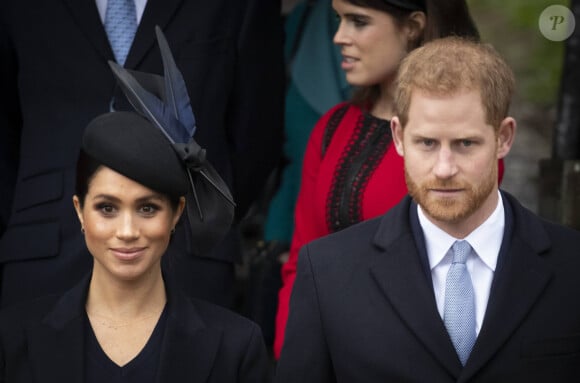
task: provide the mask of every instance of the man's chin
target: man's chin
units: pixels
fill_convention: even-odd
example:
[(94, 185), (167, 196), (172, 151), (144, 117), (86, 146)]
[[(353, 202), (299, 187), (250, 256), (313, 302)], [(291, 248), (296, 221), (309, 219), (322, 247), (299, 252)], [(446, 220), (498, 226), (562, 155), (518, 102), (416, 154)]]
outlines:
[(464, 204), (456, 199), (445, 198), (443, 199), (438, 199), (434, 201), (423, 201), (420, 205), (427, 215), (438, 221), (450, 223), (455, 223), (460, 221), (466, 217), (469, 213)]

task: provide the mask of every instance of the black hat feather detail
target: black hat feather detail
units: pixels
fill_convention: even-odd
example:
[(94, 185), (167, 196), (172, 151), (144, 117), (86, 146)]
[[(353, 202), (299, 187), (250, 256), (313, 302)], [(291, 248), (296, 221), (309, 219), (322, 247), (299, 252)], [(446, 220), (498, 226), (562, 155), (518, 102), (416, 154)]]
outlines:
[[(121, 89), (135, 110), (146, 119), (164, 135), (183, 164), (189, 188), (186, 198), (186, 217), (192, 239), (191, 244), (193, 252), (198, 255), (206, 254), (225, 236), (233, 221), (235, 204), (227, 185), (206, 158), (206, 152), (193, 138), (196, 128), (196, 124), (185, 82), (181, 73), (177, 67), (166, 40), (160, 28), (156, 26), (156, 33), (164, 68), (164, 76), (128, 70), (111, 61), (109, 63)], [(147, 152), (141, 154), (147, 157)]]

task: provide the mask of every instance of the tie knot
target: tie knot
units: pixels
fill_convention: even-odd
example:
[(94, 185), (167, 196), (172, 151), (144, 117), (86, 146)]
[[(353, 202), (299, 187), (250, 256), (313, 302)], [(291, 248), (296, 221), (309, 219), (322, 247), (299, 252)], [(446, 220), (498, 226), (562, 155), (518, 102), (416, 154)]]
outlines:
[(469, 255), (471, 248), (471, 247), (468, 241), (462, 240), (458, 240), (452, 245), (453, 253), (453, 258), (452, 262), (455, 263), (465, 263), (468, 255)]

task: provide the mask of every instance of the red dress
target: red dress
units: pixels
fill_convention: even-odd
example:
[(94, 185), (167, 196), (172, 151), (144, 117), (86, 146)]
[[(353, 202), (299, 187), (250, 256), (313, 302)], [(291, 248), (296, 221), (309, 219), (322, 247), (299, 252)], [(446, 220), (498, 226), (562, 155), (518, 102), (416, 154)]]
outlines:
[[(310, 136), (305, 153), (302, 172), (301, 185), (295, 209), (294, 231), (288, 261), (282, 266), (282, 286), (279, 292), (279, 296), (274, 345), (274, 356), (278, 360), (284, 339), (284, 333), (288, 317), (290, 297), (295, 278), (299, 250), (306, 243), (359, 222), (381, 215), (398, 203), (407, 192), (404, 175), (404, 162), (402, 157), (398, 155), (392, 141), (389, 121), (377, 118), (349, 103), (341, 103), (330, 110), (317, 122)], [(503, 162), (500, 160), (499, 179), (503, 174)]]

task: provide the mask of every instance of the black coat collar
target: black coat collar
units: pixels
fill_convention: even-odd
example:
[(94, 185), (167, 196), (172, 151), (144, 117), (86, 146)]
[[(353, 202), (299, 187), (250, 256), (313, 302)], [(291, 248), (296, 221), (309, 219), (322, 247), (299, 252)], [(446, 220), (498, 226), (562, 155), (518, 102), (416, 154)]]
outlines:
[[(90, 274), (73, 288), (64, 294), (38, 324), (31, 326), (28, 330), (28, 344), (34, 377), (39, 381), (82, 382), (84, 372), (84, 347), (83, 326), (85, 315), (85, 306), (90, 278)], [(208, 379), (219, 347), (222, 334), (220, 330), (207, 326), (192, 301), (188, 300), (179, 290), (167, 282), (168, 308), (167, 326), (163, 341), (157, 382), (193, 381), (203, 382)]]

